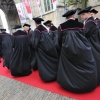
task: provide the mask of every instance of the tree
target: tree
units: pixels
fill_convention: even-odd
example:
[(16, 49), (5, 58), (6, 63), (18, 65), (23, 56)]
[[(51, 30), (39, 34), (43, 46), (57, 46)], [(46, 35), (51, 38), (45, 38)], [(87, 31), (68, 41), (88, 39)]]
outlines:
[(87, 6), (88, 0), (65, 0), (67, 5), (69, 6), (73, 4), (76, 5), (80, 3), (82, 6), (82, 8), (85, 8)]

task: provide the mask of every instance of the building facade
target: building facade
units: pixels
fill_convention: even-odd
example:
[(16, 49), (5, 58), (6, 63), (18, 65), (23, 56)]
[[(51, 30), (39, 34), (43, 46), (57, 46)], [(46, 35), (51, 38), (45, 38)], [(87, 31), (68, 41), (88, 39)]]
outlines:
[[(66, 5), (67, 1), (66, 3), (64, 2), (68, 0), (55, 0), (57, 1), (56, 4), (56, 10), (53, 5), (53, 1), (56, 1), (54, 0), (25, 0), (30, 2), (30, 6), (32, 14), (32, 17), (42, 17), (45, 21), (48, 20), (52, 20), (53, 23), (57, 28), (61, 22), (62, 24), (66, 19), (61, 16), (68, 10), (65, 9), (73, 9), (77, 8), (82, 9), (82, 5), (79, 3), (72, 3), (70, 6)], [(4, 11), (8, 22), (10, 32), (11, 30), (12, 32), (12, 27), (15, 25), (19, 24), (23, 25), (25, 23), (21, 23), (21, 21), (19, 19), (18, 13), (16, 9), (16, 4), (21, 3), (23, 4), (24, 15), (26, 19), (26, 23), (30, 24), (32, 29), (36, 28), (35, 27), (34, 21), (28, 17), (26, 8), (23, 2), (23, 0), (0, 0), (0, 8)], [(100, 15), (100, 0), (88, 0), (88, 2), (87, 6), (94, 6), (92, 7), (99, 11), (99, 13), (97, 15), (98, 19)], [(77, 15), (76, 13), (76, 16), (77, 17), (80, 17), (78, 16)], [(1, 23), (0, 23), (0, 25), (3, 24)], [(2, 22), (4, 21), (0, 21), (1, 22)], [(72, 0), (74, 1), (76, 0)], [(0, 26), (1, 27), (3, 26)]]
[[(39, 0), (40, 2), (39, 1), (40, 4), (37, 3), (37, 0), (30, 0), (30, 5), (32, 13), (32, 16), (35, 17), (41, 17), (45, 20), (44, 21), (48, 20), (52, 20), (53, 24), (57, 27), (59, 26), (59, 24), (65, 21), (65, 17), (64, 19), (62, 16), (65, 12), (64, 6), (64, 2), (63, 1), (65, 0), (55, 0), (57, 1), (56, 4), (56, 9), (54, 10), (53, 4), (53, 0)], [(35, 28), (34, 21), (33, 21), (29, 19), (27, 19), (27, 23), (31, 24), (33, 30)], [(26, 16), (27, 18), (27, 13)]]
[[(61, 16), (69, 9), (73, 9), (77, 8), (82, 9), (82, 4), (78, 3), (73, 3), (69, 6), (67, 6), (67, 1), (66, 3), (66, 5), (64, 1), (66, 1), (68, 0), (55, 0), (57, 1), (56, 5), (56, 9), (54, 11), (53, 4), (53, 0), (39, 0), (40, 2), (39, 6), (37, 3), (37, 0), (30, 0), (30, 4), (32, 12), (32, 16), (35, 17), (42, 17), (45, 21), (48, 20), (52, 20), (53, 24), (57, 27), (59, 26), (59, 24), (63, 23), (66, 19)], [(100, 15), (100, 1), (100, 0), (88, 0), (87, 6), (93, 6), (93, 8), (97, 9), (99, 12), (97, 15), (98, 19)], [(33, 29), (35, 28), (34, 21), (29, 19), (27, 19), (27, 23), (31, 24), (32, 25), (32, 29)], [(79, 17), (76, 13), (76, 17), (79, 18)], [(78, 13), (80, 11), (79, 9)]]

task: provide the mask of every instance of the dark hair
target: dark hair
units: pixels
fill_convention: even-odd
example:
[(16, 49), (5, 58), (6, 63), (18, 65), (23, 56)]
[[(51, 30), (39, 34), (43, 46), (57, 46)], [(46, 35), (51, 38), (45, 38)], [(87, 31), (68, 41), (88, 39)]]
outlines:
[(67, 18), (68, 19), (75, 15), (74, 13), (73, 15), (71, 15), (65, 18)]
[(37, 24), (41, 24), (41, 22), (34, 22)]

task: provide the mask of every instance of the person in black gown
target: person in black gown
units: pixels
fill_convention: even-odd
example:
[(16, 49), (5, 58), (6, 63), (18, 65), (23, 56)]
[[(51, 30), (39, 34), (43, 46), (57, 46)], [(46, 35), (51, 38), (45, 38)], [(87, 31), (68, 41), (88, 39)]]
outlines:
[(96, 17), (96, 16), (98, 12), (97, 10), (93, 9), (91, 11), (90, 9), (91, 16), (95, 19), (93, 20), (98, 20), (100, 19)]
[[(14, 76), (26, 76), (31, 74), (31, 70), (30, 57), (29, 41), (29, 37), (28, 34), (21, 30), (17, 30), (14, 34), (13, 32), (13, 50), (10, 63), (10, 67), (11, 75)], [(21, 26), (19, 27), (15, 27), (15, 29), (21, 28)]]
[(39, 74), (42, 80), (47, 82), (56, 80), (58, 67), (58, 56), (57, 51), (53, 42), (50, 37), (46, 28), (42, 25), (41, 26), (41, 22), (44, 20), (41, 18), (33, 18), (33, 21), (34, 19), (36, 25), (36, 29), (34, 31), (34, 36), (31, 38), (33, 38), (33, 42), (31, 43), (33, 43), (33, 47), (36, 49), (37, 61), (38, 68)]
[(100, 19), (96, 17), (96, 16), (98, 12), (97, 10), (93, 9), (90, 11), (92, 17), (93, 17), (96, 23), (99, 30), (100, 30)]
[(28, 34), (29, 35), (30, 45), (30, 55), (31, 59), (30, 57), (31, 63), (31, 67), (33, 70), (37, 70), (38, 68), (37, 67), (36, 56), (36, 52), (34, 48), (32, 48), (31, 42), (32, 36), (34, 33), (34, 32), (30, 27), (32, 26), (28, 24), (24, 24), (24, 26), (23, 24), (24, 32)]
[(47, 28), (48, 30), (49, 35), (53, 41), (57, 50), (58, 54), (60, 54), (60, 51), (59, 53), (60, 49), (58, 42), (57, 43), (58, 39), (57, 28), (54, 26), (51, 20), (47, 20), (47, 21), (43, 23)]
[(57, 29), (54, 25), (53, 25), (51, 20), (47, 20), (47, 21), (43, 23), (46, 27), (48, 31), (50, 36), (52, 39), (53, 40), (54, 40)]
[(25, 32), (28, 34), (29, 34), (29, 32), (31, 28), (30, 29), (31, 25), (27, 24), (25, 24), (23, 25), (24, 31)]
[(53, 24), (51, 20), (48, 20), (43, 23), (46, 27), (48, 31), (48, 33), (51, 28), (52, 30), (52, 26), (56, 31), (57, 29)]
[(3, 67), (7, 67), (9, 69), (10, 60), (13, 49), (12, 44), (12, 37), (8, 32), (7, 34), (6, 29), (0, 29), (1, 31), (0, 37), (1, 51), (2, 58), (4, 59), (3, 66)]
[(84, 22), (84, 31), (83, 29), (85, 37), (87, 38), (92, 48), (92, 50), (96, 63), (97, 69), (97, 73), (98, 79), (97, 83), (100, 84), (100, 29), (98, 28), (98, 24), (96, 22), (92, 16), (91, 18), (91, 13), (90, 12), (92, 8), (93, 7), (88, 7), (84, 9), (79, 12), (79, 14)]
[(94, 57), (92, 53), (92, 50), (90, 45), (88, 41), (84, 36), (82, 31), (84, 26), (83, 24), (77, 21), (75, 21), (75, 16), (76, 10), (69, 10), (62, 16), (65, 17), (66, 17), (67, 21), (61, 24), (60, 25), (58, 29), (59, 41), (61, 48), (61, 52), (59, 64), (57, 78), (57, 82), (64, 88), (70, 91), (75, 92), (81, 93), (83, 92), (87, 92), (92, 90), (96, 88), (97, 84), (97, 69)]

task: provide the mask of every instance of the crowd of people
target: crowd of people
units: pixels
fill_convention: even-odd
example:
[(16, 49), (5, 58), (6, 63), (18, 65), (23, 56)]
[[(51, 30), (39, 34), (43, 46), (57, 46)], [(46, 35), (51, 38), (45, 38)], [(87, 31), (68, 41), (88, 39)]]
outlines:
[[(34, 70), (38, 70), (40, 76), (42, 80), (46, 82), (57, 81), (61, 86), (67, 90), (74, 92), (80, 92), (78, 93), (88, 92), (94, 90), (100, 83), (100, 67), (99, 69), (100, 63), (100, 27), (99, 29), (100, 23), (99, 18), (96, 18), (97, 11), (90, 6), (80, 11), (78, 14), (84, 22), (82, 23), (76, 20), (75, 15), (77, 11), (77, 9), (73, 10), (69, 10), (62, 16), (66, 18), (66, 20), (64, 23), (60, 24), (58, 28), (57, 28), (53, 25), (51, 20), (49, 20), (43, 23), (45, 26), (45, 28), (42, 24), (43, 19), (38, 17), (32, 19), (35, 21), (36, 28), (32, 31), (29, 24), (24, 24), (23, 26), (24, 30), (20, 30), (21, 26), (15, 26), (16, 32), (13, 33), (13, 35), (8, 34), (5, 29), (1, 29), (0, 38), (0, 55), (4, 60), (3, 64), (4, 68), (6, 66), (10, 71), (12, 76), (26, 76), (31, 74), (33, 69)], [(34, 81), (34, 76), (33, 79)]]

